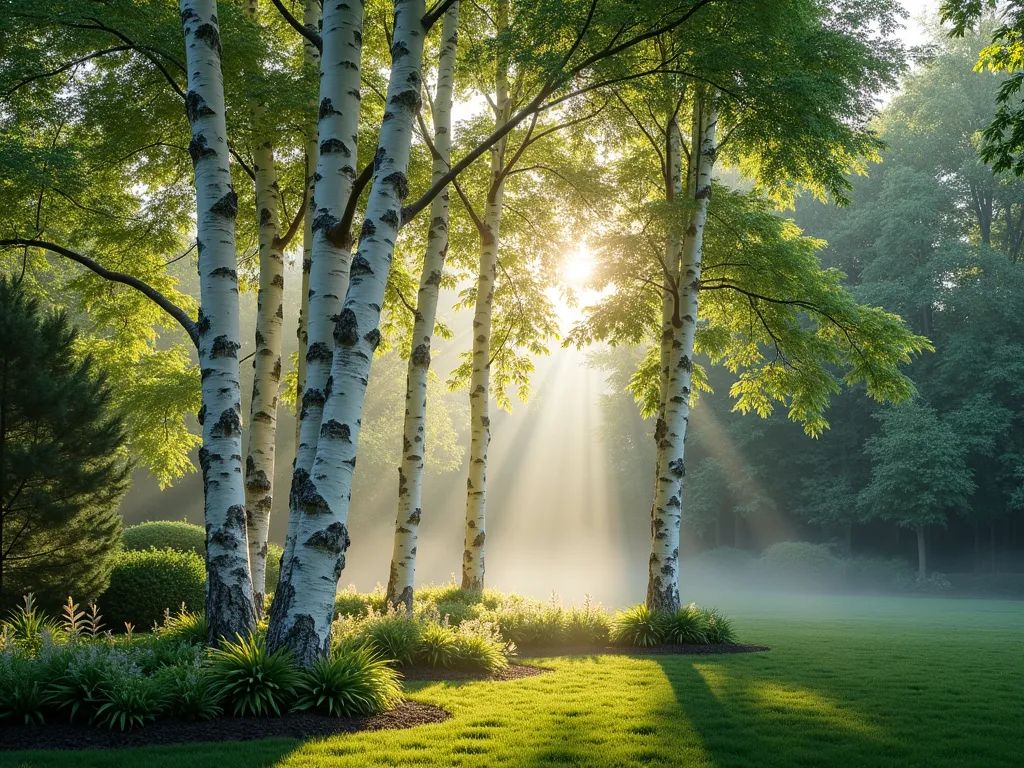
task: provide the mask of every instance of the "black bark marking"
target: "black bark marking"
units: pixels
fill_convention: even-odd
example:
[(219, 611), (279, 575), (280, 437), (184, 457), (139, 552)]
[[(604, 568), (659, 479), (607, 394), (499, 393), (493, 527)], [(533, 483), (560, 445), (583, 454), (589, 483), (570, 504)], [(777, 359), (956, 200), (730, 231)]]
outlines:
[(348, 308), (344, 308), (341, 313), (337, 316), (335, 321), (334, 338), (337, 345), (351, 347), (357, 344), (359, 338), (358, 325), (358, 321), (354, 312)]
[(237, 274), (236, 270), (226, 267), (218, 267), (210, 272), (210, 277), (227, 277), (237, 281)]
[(411, 360), (414, 365), (418, 367), (429, 367), (431, 360), (430, 343), (424, 343), (416, 346), (411, 355)]
[[(396, 171), (383, 178), (382, 181), (392, 185), (399, 200), (404, 200), (408, 194), (408, 181), (406, 176), (403, 172)], [(393, 213), (391, 210), (389, 213)]]
[[(188, 146), (188, 152), (192, 160), (193, 166), (196, 166), (202, 158), (214, 155), (216, 155), (216, 151), (209, 147), (205, 136), (201, 133), (192, 138)], [(200, 254), (202, 253), (202, 244), (197, 244)]]
[(272, 215), (268, 208), (262, 208), (260, 212), (259, 225), (260, 227), (266, 226), (271, 223)]
[(319, 494), (308, 472), (303, 469), (297, 469), (293, 474), (292, 487), (290, 495), (290, 504), (294, 507), (304, 511), (308, 514), (330, 514), (330, 507), (326, 500)]
[(321, 102), (319, 106), (318, 119), (322, 120), (329, 115), (334, 114), (341, 114), (341, 112), (333, 107), (332, 100), (329, 98), (324, 98)]
[(368, 218), (363, 221), (360, 233), (360, 240), (367, 239), (373, 236), (376, 231), (376, 227), (372, 221)]
[(221, 43), (218, 29), (214, 24), (206, 23), (200, 25), (194, 32), (194, 37), (207, 43), (211, 49), (215, 51), (219, 57), (221, 54)]
[(238, 196), (232, 188), (209, 209), (211, 213), (230, 219), (235, 219), (238, 211)]
[(217, 422), (211, 429), (211, 435), (216, 438), (219, 437), (228, 437), (241, 434), (242, 428), (241, 421), (239, 415), (235, 409), (231, 408), (223, 410)]
[(340, 140), (336, 138), (331, 138), (324, 141), (320, 144), (320, 152), (322, 155), (338, 153), (347, 158), (351, 156), (351, 150)]
[(380, 216), (380, 221), (392, 228), (397, 229), (399, 225), (399, 218), (397, 214), (394, 210), (388, 210)]
[(381, 340), (381, 336), (380, 332), (376, 327), (363, 337), (375, 352)]
[(352, 260), (350, 268), (350, 278), (367, 274), (373, 275), (373, 270), (368, 260), (363, 256), (357, 253), (357, 255)]
[(237, 352), (240, 347), (238, 343), (229, 339), (226, 335), (222, 335), (215, 338), (209, 353), (209, 358), (233, 357), (237, 357)]
[(341, 423), (333, 419), (331, 419), (321, 425), (320, 436), (322, 438), (338, 439), (351, 444), (351, 430), (349, 425)]
[(215, 114), (213, 110), (209, 107), (201, 95), (197, 92), (193, 90), (189, 90), (186, 95), (185, 100), (185, 107), (186, 115), (190, 125), (196, 122), (198, 119)]
[(346, 527), (343, 523), (333, 522), (324, 529), (313, 533), (305, 542), (305, 546), (338, 556), (344, 553), (351, 543)]

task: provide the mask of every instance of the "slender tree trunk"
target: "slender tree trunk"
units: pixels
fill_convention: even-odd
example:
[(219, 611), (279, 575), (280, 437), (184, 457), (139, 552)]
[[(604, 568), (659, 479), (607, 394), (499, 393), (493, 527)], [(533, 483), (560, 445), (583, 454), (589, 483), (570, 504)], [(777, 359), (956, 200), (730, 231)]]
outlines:
[(924, 579), (927, 575), (926, 537), (924, 525), (916, 528), (917, 540), (918, 559), (919, 571), (919, 578)]
[[(480, 590), (484, 588), (486, 524), (486, 475), (490, 435), (489, 400), (490, 346), (494, 289), (496, 276), (504, 188), (503, 173), (506, 141), (504, 137), (490, 148), (491, 175), (481, 234), (481, 247), (473, 330), (472, 371), (470, 384), (471, 434), (461, 588), (465, 590)], [(504, 57), (498, 60), (495, 82), (495, 129), (500, 128), (509, 118), (508, 61)], [(508, 0), (498, 0), (495, 4), (496, 33), (500, 35), (508, 26)]]
[[(300, 438), (301, 422), (298, 416), (306, 384), (306, 356), (308, 345), (309, 289), (313, 247), (313, 220), (315, 216), (315, 190), (314, 177), (317, 160), (317, 137), (316, 102), (311, 102), (309, 111), (310, 119), (305, 134), (304, 152), (307, 164), (306, 177), (306, 193), (307, 207), (303, 222), (302, 278), (300, 296), (300, 307), (297, 328), (297, 372), (295, 396), (296, 402), (295, 444), (297, 449)], [(316, 0), (306, 0), (303, 17), (303, 25), (312, 30), (318, 30), (320, 18), (320, 3)], [(307, 67), (312, 68), (319, 65), (319, 51), (307, 39), (304, 44), (304, 59)]]
[(256, 178), (256, 202), (259, 218), (259, 257), (260, 273), (255, 337), (254, 374), (251, 404), (248, 451), (246, 459), (245, 486), (249, 556), (256, 616), (262, 616), (266, 589), (265, 580), (270, 516), (273, 499), (278, 392), (281, 374), (281, 353), (283, 322), (284, 262), (280, 238), (279, 197), (273, 151), (268, 143), (252, 149)]
[[(291, 648), (299, 663), (307, 665), (329, 651), (335, 596), (350, 542), (347, 527), (351, 488), (365, 394), (372, 358), (380, 340), (379, 323), (385, 287), (401, 222), (402, 203), (408, 192), (407, 175), (414, 118), (420, 104), (420, 79), (425, 31), (421, 20), (425, 14), (424, 0), (395, 0), (392, 62), (384, 117), (374, 160), (374, 175), (356, 255), (352, 260), (350, 288), (334, 330), (335, 349), (314, 466), (305, 481), (294, 483), (292, 496), (303, 513), (295, 540), (293, 561), (302, 566), (289, 568), (286, 562), (275, 598), (268, 635), (269, 646)], [(324, 62), (332, 60), (325, 50)]]
[(200, 303), (198, 352), (202, 382), (202, 407), (198, 417), (203, 429), (203, 445), (199, 453), (204, 482), (207, 553), (206, 613), (210, 642), (255, 630), (256, 619), (246, 537), (245, 493), (242, 478), (239, 360), (240, 337), (235, 232), (238, 199), (231, 182), (220, 57), (220, 41), (215, 0), (180, 0), (180, 13), (184, 33), (188, 79), (186, 109), (191, 128), (189, 151), (194, 163), (197, 204), (197, 236), (199, 259)]
[[(691, 162), (697, 163), (694, 203), (689, 226), (682, 239), (681, 264), (679, 282), (680, 323), (673, 340), (665, 408), (665, 432), (658, 444), (658, 483), (654, 506), (647, 605), (651, 608), (675, 612), (679, 607), (678, 567), (682, 480), (684, 473), (684, 444), (688, 419), (701, 267), (703, 235), (711, 189), (711, 176), (716, 155), (717, 112), (712, 101), (698, 96), (694, 102), (694, 109), (699, 111), (699, 130), (692, 139)], [(670, 134), (679, 135), (678, 123), (674, 119), (669, 128)]]
[[(440, 283), (448, 248), (449, 194), (447, 189), (432, 200), (430, 226), (419, 287), (413, 333), (414, 346), (408, 364), (402, 464), (399, 468), (399, 494), (393, 554), (386, 597), (391, 606), (403, 605), (411, 613), (413, 606), (418, 530), (421, 512), (426, 434), (427, 385), (431, 358), (431, 341), (436, 315)], [(434, 138), (433, 182), (443, 177), (450, 165), (451, 123), (459, 6), (457, 1), (446, 10), (443, 22), (437, 84), (432, 113)]]
[(330, 229), (340, 222), (357, 174), (357, 148), (363, 3), (330, 3), (325, 4), (322, 28), (322, 58), (318, 120), (319, 141), (314, 182), (315, 198), (310, 201), (310, 210), (316, 212), (311, 224), (312, 248), (308, 296), (308, 320), (305, 383), (299, 414), (299, 432), (289, 505), (288, 528), (282, 561), (282, 578), (295, 567), (295, 540), (303, 517), (302, 492), (308, 483), (317, 449), (324, 405), (329, 389), (330, 366), (334, 349), (334, 320), (341, 310), (348, 286), (351, 252), (351, 244), (331, 241)]

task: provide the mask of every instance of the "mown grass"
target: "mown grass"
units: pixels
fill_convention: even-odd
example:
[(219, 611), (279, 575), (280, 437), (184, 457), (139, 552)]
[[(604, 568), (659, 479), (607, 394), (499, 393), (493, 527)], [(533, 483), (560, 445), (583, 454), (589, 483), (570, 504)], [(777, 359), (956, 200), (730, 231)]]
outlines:
[(587, 657), (537, 660), (555, 672), (512, 682), (409, 684), (411, 698), (440, 704), (454, 714), (448, 722), (406, 730), (349, 735), (305, 743), (288, 740), (71, 753), (38, 752), (0, 753), (0, 767), (200, 766), (293, 766), (700, 766), (766, 768), (798, 766), (993, 767), (1024, 765), (1024, 603), (927, 599), (826, 598), (759, 598), (719, 600), (719, 606), (735, 618), (741, 639), (773, 646), (770, 653), (711, 657)]

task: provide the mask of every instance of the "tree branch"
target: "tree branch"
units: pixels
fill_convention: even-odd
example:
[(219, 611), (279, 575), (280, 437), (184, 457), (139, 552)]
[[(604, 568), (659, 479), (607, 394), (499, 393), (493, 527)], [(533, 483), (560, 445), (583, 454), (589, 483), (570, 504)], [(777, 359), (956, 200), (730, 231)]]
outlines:
[(319, 34), (304, 25), (295, 18), (287, 9), (280, 0), (271, 0), (274, 6), (289, 25), (293, 27), (300, 35), (308, 41), (322, 54), (323, 45), (322, 40)]
[(65, 257), (78, 263), (104, 278), (134, 288), (149, 298), (179, 323), (197, 347), (199, 342), (198, 327), (185, 311), (147, 283), (131, 275), (106, 269), (94, 260), (67, 248), (47, 241), (21, 238), (0, 240), (0, 248), (14, 246), (37, 247)]
[(134, 50), (133, 46), (127, 45), (122, 45), (94, 52), (85, 56), (75, 59), (56, 69), (30, 76), (22, 80), (4, 93), (4, 97), (10, 96), (19, 89), (30, 82), (55, 76), (89, 60), (113, 53)]

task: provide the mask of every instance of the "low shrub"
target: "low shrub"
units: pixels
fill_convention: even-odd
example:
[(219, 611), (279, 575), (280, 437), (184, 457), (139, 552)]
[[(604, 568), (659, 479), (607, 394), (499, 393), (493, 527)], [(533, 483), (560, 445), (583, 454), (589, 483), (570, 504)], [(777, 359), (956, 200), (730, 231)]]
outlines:
[(601, 606), (592, 604), (591, 597), (587, 595), (582, 606), (573, 606), (565, 613), (565, 638), (568, 643), (573, 644), (599, 645), (608, 642), (611, 628), (611, 619)]
[(212, 720), (223, 714), (222, 700), (223, 694), (217, 686), (210, 671), (202, 669), (197, 666), (173, 666), (164, 668), (161, 675), (165, 683), (168, 697), (167, 708), (168, 713), (185, 720), (194, 721)]
[(416, 662), (431, 668), (450, 668), (455, 666), (457, 651), (457, 636), (455, 630), (446, 624), (428, 623), (423, 628), (416, 654)]
[(668, 619), (663, 613), (650, 609), (645, 604), (641, 604), (616, 614), (612, 622), (611, 633), (611, 641), (617, 644), (644, 647), (658, 645), (664, 641), (667, 630)]
[(177, 613), (173, 614), (169, 611), (165, 612), (164, 624), (156, 630), (156, 634), (168, 640), (184, 642), (193, 645), (205, 645), (208, 640), (208, 625), (204, 613), (188, 611), (183, 603)]
[(842, 563), (831, 551), (827, 545), (804, 542), (780, 542), (769, 547), (761, 554), (758, 564), (760, 575), (775, 585), (784, 587), (831, 586), (839, 582), (842, 575)]
[(465, 623), (456, 630), (453, 657), (453, 666), (466, 669), (474, 669), (493, 673), (505, 669), (508, 665), (507, 654), (514, 650), (514, 645), (506, 645), (495, 625), (477, 620)]
[(387, 612), (386, 598), (383, 589), (379, 587), (372, 593), (359, 593), (352, 584), (344, 590), (338, 592), (335, 601), (335, 607), (334, 612), (335, 618), (343, 617), (358, 618), (367, 616), (371, 611), (379, 614)]
[(280, 650), (268, 654), (264, 638), (250, 634), (247, 638), (238, 637), (236, 642), (222, 641), (220, 647), (210, 651), (210, 666), (214, 692), (223, 698), (225, 704), (231, 706), (235, 716), (265, 716), (272, 713), (279, 715), (290, 706), (295, 697), (299, 680), (299, 671), (292, 665), (290, 652)]
[(354, 639), (360, 645), (368, 647), (376, 654), (386, 660), (402, 666), (413, 665), (420, 642), (421, 623), (403, 612), (393, 609), (379, 614), (371, 609), (366, 619), (359, 623)]
[(899, 558), (887, 558), (862, 556), (841, 559), (842, 577), (843, 585), (853, 591), (876, 592), (887, 592), (897, 588), (898, 584), (914, 577), (913, 571), (906, 560)]
[(124, 550), (143, 551), (151, 549), (171, 549), (181, 552), (191, 552), (205, 558), (206, 546), (206, 533), (204, 527), (181, 521), (149, 521), (126, 528), (121, 536)]
[(544, 647), (565, 644), (567, 637), (567, 612), (553, 601), (547, 605), (536, 601), (507, 601), (502, 603), (495, 609), (483, 612), (481, 618), (496, 625), (504, 639), (513, 643), (519, 647)]
[(63, 633), (60, 623), (37, 607), (32, 592), (23, 597), (23, 604), (9, 612), (4, 622), (6, 642), (25, 653), (34, 656), (47, 638), (57, 638)]
[(35, 664), (27, 658), (13, 654), (5, 653), (0, 656), (0, 722), (7, 721), (27, 725), (42, 724), (49, 700), (44, 690), (44, 683), (34, 673)]
[(120, 632), (128, 622), (143, 631), (163, 621), (168, 611), (177, 611), (183, 604), (186, 611), (197, 611), (203, 608), (205, 600), (205, 567), (203, 558), (193, 552), (181, 552), (171, 549), (128, 550), (119, 554), (115, 561), (108, 588), (99, 601), (109, 628)]
[(704, 644), (709, 642), (709, 630), (707, 618), (704, 612), (692, 603), (681, 608), (665, 620), (664, 637), (665, 642), (673, 644)]
[(368, 647), (344, 646), (330, 657), (318, 659), (310, 668), (302, 672), (296, 687), (297, 698), (294, 710), (317, 710), (333, 716), (349, 716), (373, 714), (393, 708), (402, 699), (398, 673)]
[(700, 614), (705, 626), (704, 635), (708, 643), (718, 644), (731, 643), (735, 642), (735, 633), (732, 621), (720, 613), (716, 607), (707, 608), (695, 607)]
[(948, 591), (951, 587), (951, 583), (943, 573), (934, 572), (922, 577), (915, 571), (902, 576), (897, 582), (897, 588), (906, 592), (929, 593), (942, 593)]
[(158, 679), (132, 674), (125, 674), (111, 677), (104, 681), (101, 691), (101, 700), (93, 718), (94, 722), (112, 729), (117, 726), (121, 731), (143, 725), (154, 720), (167, 706), (169, 699), (166, 689)]

